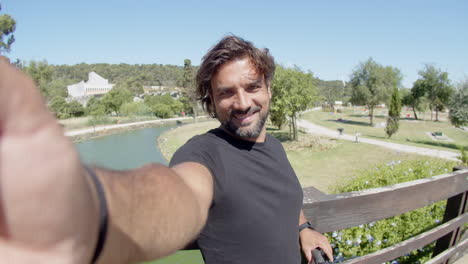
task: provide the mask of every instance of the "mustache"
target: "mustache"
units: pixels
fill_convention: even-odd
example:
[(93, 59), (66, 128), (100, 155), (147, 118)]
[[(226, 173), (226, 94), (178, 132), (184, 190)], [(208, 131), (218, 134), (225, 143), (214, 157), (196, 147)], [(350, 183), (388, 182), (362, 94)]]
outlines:
[(235, 110), (231, 111), (230, 115), (231, 117), (235, 115), (247, 115), (252, 114), (256, 112), (261, 110), (261, 107), (259, 106), (253, 106), (243, 111), (241, 110)]

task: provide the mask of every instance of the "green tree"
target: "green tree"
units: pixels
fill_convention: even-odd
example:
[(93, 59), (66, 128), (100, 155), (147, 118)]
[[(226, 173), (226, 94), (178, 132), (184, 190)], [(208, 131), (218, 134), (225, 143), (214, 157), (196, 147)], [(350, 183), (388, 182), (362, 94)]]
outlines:
[(152, 109), (142, 102), (130, 102), (122, 105), (120, 109), (120, 113), (123, 115), (128, 116), (134, 116), (149, 115), (152, 113)]
[(388, 116), (387, 120), (387, 124), (385, 130), (389, 138), (398, 131), (399, 125), (399, 121), (401, 110), (401, 100), (399, 94), (398, 88), (394, 87), (391, 99), (390, 107)]
[(183, 109), (183, 104), (179, 101), (173, 98), (168, 94), (164, 94), (166, 95), (158, 96), (149, 96), (145, 97), (145, 104), (152, 109), (153, 113), (157, 116), (161, 118), (166, 118), (171, 117), (176, 113), (180, 113)]
[(190, 59), (184, 59), (184, 65), (182, 81), (181, 83), (183, 88), (181, 101), (184, 106), (184, 110), (189, 113), (193, 114), (196, 121), (198, 114), (198, 106), (196, 98), (194, 79), (194, 74)]
[(365, 105), (369, 108), (370, 125), (373, 125), (374, 108), (379, 104), (388, 102), (388, 100), (394, 88), (399, 87), (402, 79), (401, 74), (399, 70), (390, 66), (383, 67), (383, 66), (377, 63), (371, 58), (366, 61), (359, 64), (353, 72), (349, 83), (352, 89), (351, 102), (358, 105)]
[(279, 130), (283, 128), (283, 126), (287, 123), (287, 119), (284, 110), (277, 106), (280, 104), (276, 104), (276, 106), (271, 106), (270, 111), (270, 119), (273, 125), (277, 126)]
[(48, 88), (48, 83), (51, 81), (52, 77), (52, 73), (51, 69), (46, 61), (39, 61), (37, 62), (33, 60), (29, 62), (28, 66), (24, 69), (26, 73), (30, 76), (38, 87), (44, 97), (49, 100), (49, 99), (54, 98), (50, 92)]
[(425, 88), (424, 88), (422, 80), (417, 80), (413, 85), (409, 93), (405, 93), (402, 97), (402, 101), (403, 105), (409, 106), (412, 108), (414, 115), (415, 119), (418, 120), (417, 111), (424, 111), (425, 93)]
[[(14, 43), (15, 39), (13, 34), (16, 28), (16, 22), (11, 16), (7, 14), (2, 14), (4, 15), (0, 15), (0, 55), (2, 55), (2, 53), (6, 53), (10, 52), (11, 46)], [(2, 10), (1, 3), (0, 5), (0, 11)]]
[(160, 104), (160, 103), (152, 106), (152, 110), (155, 116), (159, 117), (160, 118), (169, 118), (173, 116), (173, 112), (170, 107), (170, 106), (164, 104)]
[(436, 110), (436, 121), (438, 121), (438, 112), (444, 109), (445, 106), (447, 106), (453, 93), (453, 90), (450, 84), (450, 81), (448, 77), (448, 73), (436, 68), (432, 65), (426, 64), (423, 70), (419, 71), (420, 79), (420, 84), (424, 90), (427, 97), (429, 101), (431, 112), (431, 121), (433, 118), (433, 111)]
[(99, 98), (95, 96), (92, 96), (88, 101), (86, 104), (85, 113), (87, 115), (93, 115), (97, 116), (104, 115), (105, 113), (105, 109), (104, 105), (100, 102)]
[(131, 102), (133, 97), (131, 92), (129, 90), (121, 88), (113, 88), (113, 89), (106, 94), (105, 94), (101, 100), (101, 102), (103, 105), (106, 113), (110, 113), (114, 112), (119, 115), (120, 108), (124, 103)]
[(71, 117), (70, 116), (70, 108), (68, 104), (63, 97), (61, 97), (57, 96), (52, 99), (49, 105), (49, 107), (51, 110), (56, 116), (56, 117), (62, 119)]
[(450, 111), (449, 116), (451, 122), (454, 126), (459, 127), (468, 125), (468, 79), (467, 79), (459, 85), (457, 90), (452, 97), (449, 106)]
[(327, 103), (333, 105), (335, 101), (343, 101), (344, 97), (344, 91), (345, 85), (343, 81), (336, 80), (332, 81), (327, 81), (321, 80), (317, 78), (316, 80), (316, 84), (318, 89), (319, 95), (325, 99)]
[(84, 108), (82, 104), (75, 100), (74, 100), (69, 103), (68, 102), (68, 107), (70, 116), (74, 117), (78, 117), (83, 116), (85, 112)]
[(274, 80), (272, 82), (271, 86), (272, 98), (271, 109), (273, 118), (271, 122), (278, 122), (274, 125), (280, 125), (278, 119), (285, 116), (289, 117), (290, 127), (290, 137), (293, 141), (298, 139), (297, 118), (298, 113), (305, 110), (316, 102), (318, 98), (316, 87), (314, 85), (314, 78), (311, 72), (306, 73), (296, 67), (294, 68), (285, 68), (278, 65), (276, 69)]

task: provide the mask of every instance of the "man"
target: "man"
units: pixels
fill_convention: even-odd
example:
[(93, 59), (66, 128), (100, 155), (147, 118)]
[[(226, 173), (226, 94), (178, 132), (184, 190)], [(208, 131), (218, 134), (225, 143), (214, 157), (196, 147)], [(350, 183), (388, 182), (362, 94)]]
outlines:
[[(50, 113), (46, 110), (38, 92), (30, 81), (4, 61), (0, 63), (0, 253), (7, 263), (89, 263), (98, 255), (98, 263), (133, 263), (158, 258), (169, 254), (196, 240), (200, 247), (207, 263), (299, 263), (299, 241), (307, 259), (311, 260), (311, 250), (319, 246), (332, 258), (331, 248), (324, 236), (308, 228), (299, 231), (299, 226), (306, 222), (301, 210), (302, 196), (301, 189), (279, 142), (266, 134), (265, 121), (267, 117), (271, 95), (270, 86), (274, 71), (274, 62), (266, 50), (259, 50), (250, 43), (234, 36), (229, 36), (220, 41), (205, 57), (197, 76), (198, 90), (208, 111), (221, 121), (220, 128), (191, 140), (176, 153), (169, 168), (159, 165), (150, 165), (131, 171), (114, 171), (97, 168), (89, 171), (82, 166), (72, 143), (66, 139)], [(107, 210), (109, 215), (108, 221), (102, 221), (102, 217)], [(98, 180), (93, 176), (96, 171)]]

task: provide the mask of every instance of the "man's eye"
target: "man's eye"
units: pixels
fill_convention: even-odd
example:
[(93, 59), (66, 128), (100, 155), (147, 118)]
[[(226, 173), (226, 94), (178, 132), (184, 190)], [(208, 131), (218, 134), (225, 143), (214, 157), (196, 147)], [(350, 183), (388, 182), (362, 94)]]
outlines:
[(261, 88), (261, 85), (255, 85), (257, 86), (252, 86), (248, 89), (251, 91), (255, 91)]
[(229, 91), (223, 91), (219, 93), (219, 96), (227, 96), (232, 93)]

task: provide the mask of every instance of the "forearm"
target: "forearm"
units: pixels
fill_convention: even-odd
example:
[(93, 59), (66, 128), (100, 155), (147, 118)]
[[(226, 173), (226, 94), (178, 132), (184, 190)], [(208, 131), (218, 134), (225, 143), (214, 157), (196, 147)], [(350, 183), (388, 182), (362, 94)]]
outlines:
[(149, 165), (133, 171), (115, 171), (95, 169), (104, 187), (109, 209), (109, 228), (106, 243), (102, 255), (99, 259), (99, 263), (132, 263), (150, 260), (167, 255), (183, 247), (195, 237), (203, 225), (205, 216), (201, 215), (198, 202), (190, 188), (170, 169), (160, 165)]
[(305, 223), (306, 221), (307, 223), (307, 220), (302, 209), (301, 209), (299, 217), (299, 222), (298, 226), (299, 226)]

